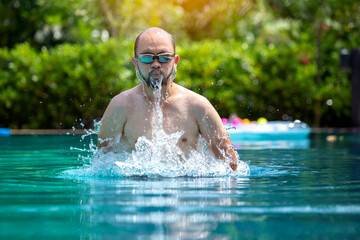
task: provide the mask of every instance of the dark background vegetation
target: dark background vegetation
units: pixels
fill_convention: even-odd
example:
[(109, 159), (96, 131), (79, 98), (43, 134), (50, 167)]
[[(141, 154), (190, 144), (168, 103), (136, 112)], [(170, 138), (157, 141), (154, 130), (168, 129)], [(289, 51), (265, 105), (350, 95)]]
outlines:
[(351, 84), (348, 78), (349, 72), (342, 72), (339, 68), (339, 51), (343, 48), (354, 48), (360, 46), (360, 1), (340, 0), (304, 0), (300, 1), (280, 0), (173, 0), (169, 1), (125, 0), (9, 0), (0, 2), (0, 127), (21, 128), (71, 128), (82, 123), (90, 127), (94, 119), (100, 119), (111, 98), (122, 91), (138, 84), (131, 62), (134, 38), (143, 30), (152, 26), (161, 27), (173, 34), (177, 44), (177, 53), (181, 57), (176, 82), (207, 97), (223, 117), (236, 112), (240, 117), (255, 120), (259, 117), (265, 117), (269, 120), (292, 120), (299, 119), (315, 126), (345, 127), (351, 125)]

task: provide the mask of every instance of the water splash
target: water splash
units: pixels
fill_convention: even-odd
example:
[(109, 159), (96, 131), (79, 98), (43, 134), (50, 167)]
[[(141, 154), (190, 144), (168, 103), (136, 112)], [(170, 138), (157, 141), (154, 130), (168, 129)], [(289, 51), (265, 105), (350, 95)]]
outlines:
[[(245, 163), (239, 160), (237, 171), (233, 171), (229, 165), (230, 159), (225, 161), (215, 158), (213, 154), (208, 150), (203, 141), (200, 141), (200, 148), (197, 150), (193, 150), (186, 154), (176, 145), (183, 132), (176, 132), (168, 135), (163, 128), (163, 114), (161, 108), (161, 80), (155, 82), (154, 92), (155, 100), (152, 104), (153, 111), (152, 122), (152, 140), (144, 136), (137, 139), (135, 146), (135, 150), (130, 150), (130, 146), (121, 141), (121, 134), (111, 143), (112, 151), (109, 151), (105, 148), (98, 149), (91, 139), (88, 152), (92, 154), (82, 158), (90, 163), (77, 169), (66, 171), (65, 174), (83, 177), (130, 177), (135, 176), (158, 177), (179, 177), (183, 176), (198, 177), (241, 176), (246, 176), (250, 174), (249, 166)], [(97, 127), (93, 130), (87, 130), (85, 135), (82, 136), (83, 139), (97, 133)], [(99, 126), (101, 122), (94, 122), (94, 126)], [(84, 151), (84, 149), (72, 148), (75, 150)]]

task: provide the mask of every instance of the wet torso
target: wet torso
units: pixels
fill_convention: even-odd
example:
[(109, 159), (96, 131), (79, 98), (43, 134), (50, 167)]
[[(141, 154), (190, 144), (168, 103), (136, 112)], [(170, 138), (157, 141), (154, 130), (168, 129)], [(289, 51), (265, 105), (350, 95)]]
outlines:
[[(162, 127), (166, 134), (171, 134), (177, 132), (182, 132), (182, 136), (178, 139), (177, 144), (184, 152), (188, 152), (189, 150), (197, 148), (199, 141), (199, 128), (196, 120), (192, 112), (193, 110), (189, 101), (191, 100), (187, 95), (188, 91), (180, 91), (176, 95), (169, 98), (164, 102), (159, 105), (163, 115)], [(126, 120), (123, 127), (122, 140), (126, 142), (134, 149), (138, 138), (142, 136), (152, 139), (153, 135), (153, 125), (152, 127), (153, 117), (156, 118), (154, 124), (160, 124), (159, 117), (156, 113), (155, 106), (156, 103), (150, 103), (148, 99), (139, 91), (134, 91), (134, 93), (129, 96), (129, 106), (126, 112)]]

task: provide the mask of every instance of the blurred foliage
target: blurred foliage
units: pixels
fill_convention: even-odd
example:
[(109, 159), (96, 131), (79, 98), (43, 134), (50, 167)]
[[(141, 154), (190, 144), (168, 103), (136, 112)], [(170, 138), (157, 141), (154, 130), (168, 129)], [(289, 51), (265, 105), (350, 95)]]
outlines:
[(145, 0), (94, 0), (98, 8), (98, 17), (103, 20), (104, 25), (112, 37), (122, 37), (134, 39), (138, 33), (147, 28), (153, 26), (157, 26), (165, 29), (169, 32), (173, 34), (176, 39), (190, 38), (193, 40), (199, 40), (203, 38), (224, 38), (233, 37), (233, 24), (239, 20), (243, 19), (247, 13), (256, 7), (256, 1), (252, 0), (173, 0), (166, 1), (158, 0), (149, 1)]
[[(315, 76), (316, 80), (315, 84), (319, 85), (318, 88), (325, 89), (320, 86), (329, 83), (330, 79), (336, 75), (336, 68), (334, 68), (334, 60), (338, 61), (338, 57), (334, 55), (339, 53), (340, 48), (345, 48), (358, 47), (359, 42), (360, 12), (360, 1), (346, 0), (342, 1), (332, 0), (315, 1), (307, 0), (300, 1), (276, 0), (269, 0), (268, 2), (276, 16), (290, 20), (299, 22), (300, 32), (306, 32), (313, 41), (314, 46), (316, 46), (314, 60), (316, 62), (317, 72)], [(320, 105), (323, 98), (324, 91), (320, 91), (317, 100), (314, 104), (315, 121), (315, 125), (319, 126), (322, 114)], [(333, 83), (337, 82), (333, 79)]]
[(89, 43), (78, 45), (63, 44), (50, 50), (44, 50), (38, 53), (26, 43), (17, 46), (10, 51), (3, 48), (0, 52), (0, 79), (0, 107), (1, 123), (13, 128), (71, 128), (80, 118), (85, 125), (91, 124), (93, 119), (101, 117), (112, 96), (120, 90), (127, 89), (135, 85), (135, 80), (130, 63), (132, 51), (129, 42), (116, 42), (112, 40), (106, 43), (96, 45)]
[[(321, 100), (323, 120), (322, 125), (334, 125), (343, 126), (349, 124), (349, 120), (350, 94), (350, 84), (345, 75), (337, 71), (337, 75), (329, 76), (320, 88), (315, 82), (316, 66), (313, 62), (303, 63), (304, 49), (302, 45), (286, 45), (286, 43), (278, 43), (281, 47), (257, 42), (252, 44), (242, 43), (234, 41), (229, 42), (213, 41), (205, 41), (183, 47), (181, 53), (182, 58), (179, 67), (179, 83), (207, 97), (215, 106), (221, 116), (227, 116), (231, 113), (237, 113), (240, 117), (255, 120), (260, 117), (265, 117), (270, 120), (291, 120), (300, 119), (309, 123), (313, 123), (314, 115), (313, 103)], [(330, 99), (333, 104), (330, 108), (327, 103)], [(289, 63), (289, 59), (294, 60)]]
[(46, 47), (52, 47), (58, 44), (69, 42), (72, 43), (84, 43), (91, 35), (92, 30), (101, 26), (101, 20), (93, 17), (95, 14), (94, 9), (96, 5), (92, 0), (67, 0), (61, 1), (49, 0), (10, 0), (0, 2), (0, 47), (13, 47), (18, 43), (27, 42), (32, 46), (37, 48)]
[[(262, 116), (272, 120), (285, 119), (283, 120), (300, 119), (311, 123), (313, 116), (313, 103), (321, 93), (325, 99), (331, 99), (334, 103), (331, 108), (333, 120), (340, 122), (349, 115), (349, 83), (341, 74), (335, 78), (337, 85), (331, 78), (319, 88), (315, 83), (316, 67), (314, 63), (301, 64), (304, 47), (295, 45), (284, 45), (280, 48), (260, 42), (250, 44), (233, 41), (208, 40), (195, 43), (184, 43), (177, 48), (181, 58), (177, 82), (186, 87), (207, 97), (214, 105), (222, 117), (236, 111), (242, 118), (255, 119)], [(5, 50), (0, 51), (0, 78), (7, 80), (0, 83), (0, 109), (1, 121), (14, 128), (70, 128), (75, 125), (77, 119), (82, 118), (81, 122), (87, 125), (91, 124), (92, 119), (99, 119), (113, 95), (137, 85), (131, 63), (132, 43), (112, 40), (101, 44), (63, 45), (38, 53), (27, 44), (19, 45), (11, 51)], [(323, 114), (328, 114), (329, 110), (324, 100)], [(289, 64), (289, 59), (295, 59), (295, 64)]]
[(136, 36), (147, 27), (159, 26), (173, 34), (177, 43), (177, 51), (181, 58), (176, 82), (207, 97), (223, 117), (236, 112), (240, 117), (254, 120), (261, 116), (273, 120), (283, 120), (300, 119), (313, 125), (330, 126), (349, 126), (351, 113), (350, 92), (351, 86), (347, 73), (339, 70), (339, 49), (358, 47), (360, 36), (360, 1), (316, 0), (293, 1), (285, 0), (171, 0), (167, 1), (123, 0), (25, 0), (0, 1), (0, 127), (25, 128), (69, 128), (81, 122), (89, 126), (93, 119), (99, 119), (113, 95), (137, 85), (131, 62), (133, 43)]

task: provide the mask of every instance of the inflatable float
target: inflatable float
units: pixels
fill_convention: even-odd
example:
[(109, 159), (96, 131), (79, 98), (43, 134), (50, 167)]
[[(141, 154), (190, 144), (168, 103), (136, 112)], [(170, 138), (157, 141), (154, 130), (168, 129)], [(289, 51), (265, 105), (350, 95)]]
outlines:
[(0, 128), (0, 136), (10, 136), (11, 132), (9, 128)]
[(268, 121), (263, 118), (261, 118), (256, 122), (237, 123), (231, 122), (226, 122), (223, 118), (223, 122), (230, 136), (230, 140), (234, 142), (243, 141), (253, 141), (276, 140), (298, 140), (307, 139), (311, 131), (310, 127), (305, 123), (298, 120), (292, 121)]

